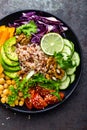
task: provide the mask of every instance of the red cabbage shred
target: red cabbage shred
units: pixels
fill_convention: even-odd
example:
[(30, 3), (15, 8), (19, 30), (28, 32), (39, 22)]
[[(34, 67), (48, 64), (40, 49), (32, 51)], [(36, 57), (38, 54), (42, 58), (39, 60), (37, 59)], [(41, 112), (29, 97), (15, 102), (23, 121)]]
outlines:
[(12, 27), (16, 27), (16, 28), (24, 24), (30, 23), (28, 22), (32, 20), (36, 23), (38, 29), (37, 32), (38, 33), (32, 34), (32, 38), (31, 41), (32, 43), (36, 43), (40, 44), (40, 40), (43, 36), (45, 34), (49, 32), (54, 32), (58, 33), (63, 36), (65, 37), (65, 35), (64, 31), (65, 31), (69, 28), (65, 27), (64, 27), (63, 23), (59, 20), (58, 19), (52, 20), (54, 19), (48, 19), (50, 18), (54, 18), (52, 17), (46, 17), (39, 15), (36, 14), (36, 12), (29, 12), (25, 13), (22, 13), (22, 15), (19, 19), (15, 20), (13, 24), (10, 24), (9, 22), (9, 26)]

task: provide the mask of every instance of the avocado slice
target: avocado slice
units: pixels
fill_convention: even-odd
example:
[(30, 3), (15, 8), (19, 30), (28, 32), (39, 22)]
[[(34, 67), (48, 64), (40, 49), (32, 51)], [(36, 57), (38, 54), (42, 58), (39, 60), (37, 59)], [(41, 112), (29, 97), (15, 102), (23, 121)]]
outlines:
[(6, 56), (3, 46), (2, 45), (1, 51), (1, 55), (3, 60), (7, 65), (11, 66), (15, 66), (19, 65), (19, 62), (18, 62), (11, 60)]
[(8, 39), (4, 44), (4, 50), (6, 54), (6, 55), (9, 59), (14, 61), (18, 61), (18, 56), (15, 51), (14, 45), (16, 44), (16, 37), (12, 37)]
[(13, 79), (17, 77), (18, 77), (18, 76), (17, 72), (12, 72), (4, 71), (5, 75), (6, 75), (11, 78)]
[(6, 64), (5, 63), (2, 58), (3, 57), (0, 57), (0, 61), (5, 71), (14, 72), (19, 71), (21, 69), (20, 66), (17, 66), (13, 67), (9, 66)]

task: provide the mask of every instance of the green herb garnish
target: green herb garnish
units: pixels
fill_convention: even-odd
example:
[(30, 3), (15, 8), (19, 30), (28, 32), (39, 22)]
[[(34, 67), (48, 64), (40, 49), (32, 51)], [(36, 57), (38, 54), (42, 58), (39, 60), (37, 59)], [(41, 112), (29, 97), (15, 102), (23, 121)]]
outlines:
[(54, 53), (54, 57), (56, 60), (56, 61), (62, 69), (66, 69), (69, 68), (74, 67), (74, 65), (72, 61), (72, 57), (70, 56), (67, 57), (67, 61), (66, 59), (65, 61), (62, 53)]
[(18, 97), (18, 89), (15, 89), (13, 85), (10, 85), (9, 90), (10, 88), (11, 93), (12, 94), (8, 96), (8, 104), (12, 105), (14, 102)]

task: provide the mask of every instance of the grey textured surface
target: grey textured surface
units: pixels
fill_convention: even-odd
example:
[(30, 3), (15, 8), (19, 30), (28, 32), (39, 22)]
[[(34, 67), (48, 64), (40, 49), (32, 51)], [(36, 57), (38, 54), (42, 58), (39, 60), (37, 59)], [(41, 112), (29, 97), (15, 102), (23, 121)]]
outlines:
[(28, 115), (17, 113), (15, 113), (5, 108), (0, 105), (0, 130), (47, 130), (87, 130), (87, 36), (87, 8), (87, 0), (23, 0), (0, 0), (0, 19), (9, 14), (13, 12), (25, 9), (32, 9), (43, 10), (51, 13), (60, 18), (65, 22), (72, 28), (79, 39), (82, 48), (83, 54), (83, 70), (81, 79), (78, 85), (78, 87), (73, 94), (63, 105), (48, 112), (40, 114), (32, 115)]

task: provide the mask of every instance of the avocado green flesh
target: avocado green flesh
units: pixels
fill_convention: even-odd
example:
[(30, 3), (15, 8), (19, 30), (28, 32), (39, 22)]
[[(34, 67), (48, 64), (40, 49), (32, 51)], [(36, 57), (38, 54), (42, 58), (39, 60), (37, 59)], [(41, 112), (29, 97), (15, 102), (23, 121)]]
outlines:
[(20, 66), (16, 66), (14, 67), (9, 66), (6, 64), (5, 63), (2, 58), (1, 56), (0, 61), (4, 69), (5, 70), (11, 72), (15, 72), (20, 70)]
[(14, 61), (18, 61), (18, 57), (15, 51), (14, 46), (16, 43), (16, 39), (17, 38), (13, 37), (9, 39), (4, 43), (4, 50), (6, 55), (9, 59)]
[(15, 78), (18, 77), (18, 76), (17, 72), (12, 72), (4, 71), (5, 75), (6, 75), (11, 78)]
[(19, 62), (13, 61), (8, 58), (5, 53), (3, 46), (2, 45), (1, 51), (1, 55), (3, 60), (7, 65), (11, 66), (15, 66), (19, 65)]

